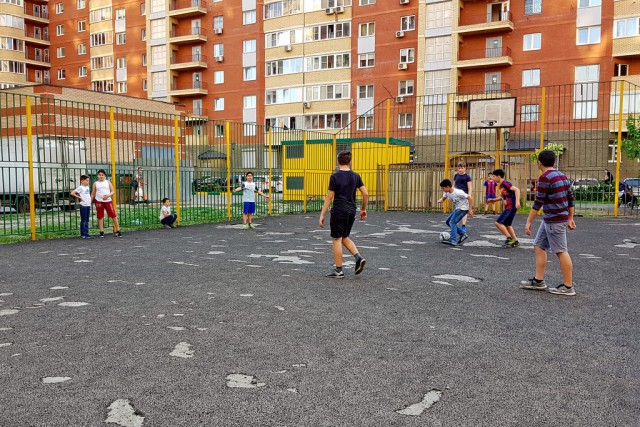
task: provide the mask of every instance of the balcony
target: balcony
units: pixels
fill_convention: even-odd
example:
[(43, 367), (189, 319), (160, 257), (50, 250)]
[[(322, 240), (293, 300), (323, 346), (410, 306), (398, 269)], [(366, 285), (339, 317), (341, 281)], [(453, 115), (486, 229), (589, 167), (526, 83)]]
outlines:
[(25, 33), (25, 42), (30, 43), (36, 44), (44, 46), (50, 46), (49, 35), (41, 33), (34, 33), (33, 29)]
[(460, 49), (459, 58), (456, 65), (459, 69), (467, 69), (482, 68), (504, 66), (509, 66), (513, 65), (513, 60), (511, 56), (511, 49), (507, 47), (493, 47), (480, 50), (467, 51), (462, 48)]
[(458, 96), (471, 95), (485, 94), (490, 93), (494, 93), (509, 94), (511, 91), (511, 86), (507, 83), (488, 83), (483, 85), (462, 85), (458, 86), (457, 91)]
[(194, 81), (189, 85), (181, 85), (173, 84), (169, 95), (176, 97), (201, 96), (208, 95), (207, 83), (200, 81)]
[(514, 29), (511, 12), (507, 11), (494, 13), (490, 12), (482, 15), (461, 16), (459, 26), (457, 32), (463, 35), (471, 35), (487, 33), (494, 33), (504, 31), (513, 31)]
[(167, 14), (168, 16), (178, 18), (183, 18), (190, 17), (207, 14), (207, 4), (205, 0), (172, 0), (170, 3), (169, 11)]
[(200, 54), (190, 54), (186, 55), (178, 56), (172, 59), (172, 62), (169, 68), (172, 70), (186, 70), (207, 69), (208, 67), (206, 60), (207, 60), (207, 56)]
[(193, 27), (188, 29), (180, 30), (175, 29), (171, 31), (169, 42), (175, 44), (179, 45), (184, 44), (199, 43), (203, 43), (207, 41), (207, 36), (203, 34), (202, 35), (203, 31), (201, 27)]
[(616, 38), (612, 40), (612, 56), (621, 58), (628, 57), (640, 57), (640, 36), (633, 37)]
[(36, 12), (35, 11), (31, 13), (25, 12), (23, 16), (26, 23), (27, 22), (43, 24), (49, 24), (49, 12), (45, 11)]
[(188, 121), (206, 121), (208, 118), (208, 110), (200, 107), (196, 107), (189, 110), (187, 110), (187, 116), (189, 116), (185, 119)]
[(25, 63), (37, 67), (41, 67), (50, 68), (51, 65), (49, 55), (45, 55), (41, 53), (32, 52), (28, 50), (25, 56)]

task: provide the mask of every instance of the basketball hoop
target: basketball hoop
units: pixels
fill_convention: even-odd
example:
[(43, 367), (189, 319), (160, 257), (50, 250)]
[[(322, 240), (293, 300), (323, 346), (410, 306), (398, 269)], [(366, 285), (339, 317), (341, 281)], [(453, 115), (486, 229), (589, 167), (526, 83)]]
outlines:
[(493, 127), (497, 122), (497, 120), (482, 120), (480, 121), (484, 126), (489, 127)]

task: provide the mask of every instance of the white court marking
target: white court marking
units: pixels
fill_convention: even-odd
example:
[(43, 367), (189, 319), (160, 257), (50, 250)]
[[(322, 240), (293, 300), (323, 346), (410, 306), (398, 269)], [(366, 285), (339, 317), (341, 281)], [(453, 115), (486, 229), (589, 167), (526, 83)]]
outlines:
[(59, 290), (68, 289), (68, 287), (66, 286), (55, 286), (48, 288), (51, 290)]
[(210, 251), (206, 254), (211, 255), (218, 255), (223, 254), (226, 252), (220, 251)]
[(125, 399), (118, 399), (109, 405), (109, 413), (104, 423), (112, 423), (117, 424), (123, 427), (143, 427), (144, 417), (137, 414), (129, 400)]
[(114, 279), (112, 280), (108, 280), (107, 283), (116, 283), (120, 282), (124, 283), (125, 282), (124, 280)]
[(195, 264), (186, 263), (181, 261), (169, 261), (168, 263), (176, 264), (177, 265), (181, 265), (192, 266), (199, 267), (199, 265)]
[(311, 254), (322, 254), (323, 252), (311, 250), (297, 249), (299, 250), (291, 250), (281, 251), (281, 253), (288, 254), (300, 253)]
[(589, 259), (601, 259), (602, 257), (597, 256), (593, 254), (579, 254), (579, 256)]
[(40, 299), (39, 301), (44, 303), (49, 302), (51, 302), (61, 300), (65, 298), (62, 296), (59, 297), (53, 297)]
[(9, 296), (13, 295), (13, 293), (0, 293), (1, 298), (2, 297)]
[(301, 259), (299, 256), (275, 255), (250, 254), (246, 257), (253, 258), (273, 258), (272, 261), (281, 263), (290, 264), (314, 264), (313, 262)]
[(436, 284), (440, 284), (445, 285), (452, 286), (454, 285), (450, 283), (445, 281), (432, 281), (432, 283)]
[(383, 271), (390, 270), (390, 268), (388, 268), (380, 267), (377, 269), (381, 270), (385, 270)]
[(511, 258), (496, 256), (497, 255), (481, 254), (470, 254), (470, 256), (477, 257), (495, 258), (497, 259), (504, 260), (508, 260)]
[(12, 315), (13, 314), (19, 313), (20, 310), (16, 309), (3, 309), (5, 310), (0, 310), (0, 316)]
[(254, 376), (247, 375), (243, 374), (229, 374), (226, 378), (227, 381), (226, 386), (232, 388), (253, 388), (262, 387), (266, 385), (265, 383), (261, 383), (256, 380)]
[(414, 245), (422, 245), (426, 244), (426, 242), (410, 240), (408, 241), (402, 241), (401, 243), (405, 244)]
[(501, 245), (495, 244), (485, 240), (475, 240), (470, 242), (468, 241), (464, 242), (463, 246), (470, 247), (501, 247)]
[(280, 311), (285, 311), (284, 307), (280, 306), (275, 306), (273, 307)]
[(59, 303), (58, 306), (69, 307), (77, 307), (89, 305), (89, 303), (83, 302), (61, 302), (63, 303)]
[(0, 331), (6, 331), (13, 330), (13, 328), (11, 327), (2, 327), (1, 329), (0, 327)]
[(90, 260), (77, 260), (72, 262), (76, 263), (91, 263), (94, 261)]
[(624, 239), (623, 241), (624, 243), (623, 244), (615, 245), (615, 247), (624, 248), (630, 248), (632, 249), (638, 246), (640, 246), (640, 243), (636, 243), (632, 241), (629, 239)]
[(185, 342), (179, 342), (174, 349), (169, 355), (175, 357), (180, 358), (189, 358), (193, 357), (195, 351), (190, 349), (191, 345)]
[(40, 380), (45, 384), (51, 384), (65, 382), (72, 379), (70, 378), (72, 377), (45, 377)]
[(182, 331), (187, 329), (185, 327), (173, 326), (169, 326), (166, 328), (176, 331)]
[(251, 294), (240, 294), (241, 297), (252, 297), (255, 295)]
[(477, 279), (469, 276), (455, 275), (448, 274), (444, 274), (442, 275), (436, 275), (432, 277), (438, 279), (451, 280), (455, 280), (470, 283), (477, 283), (481, 281)]
[(405, 407), (407, 408), (395, 411), (399, 414), (413, 416), (418, 416), (422, 414), (425, 410), (430, 408), (439, 401), (442, 395), (442, 391), (434, 389), (425, 394), (421, 402)]
[(247, 267), (254, 268), (261, 268), (264, 266), (259, 265), (247, 264)]
[(8, 342), (6, 343), (0, 343), (0, 348), (3, 347), (8, 347), (12, 345), (14, 343)]

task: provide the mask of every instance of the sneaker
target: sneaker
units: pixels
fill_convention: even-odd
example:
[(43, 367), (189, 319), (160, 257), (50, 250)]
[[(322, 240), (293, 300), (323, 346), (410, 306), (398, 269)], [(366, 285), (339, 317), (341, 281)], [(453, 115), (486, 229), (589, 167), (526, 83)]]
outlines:
[(119, 238), (123, 237), (120, 231), (118, 231), (114, 233), (114, 236), (118, 238)]
[(85, 235), (87, 236), (82, 236), (83, 239), (93, 239), (93, 237), (89, 235)]
[(243, 229), (248, 229), (249, 228), (247, 224), (243, 224), (243, 228), (242, 226)]
[(518, 240), (514, 240), (516, 241), (512, 241), (508, 246), (512, 248), (516, 248), (520, 247), (520, 244)]
[(453, 246), (457, 246), (458, 244), (458, 242), (454, 240), (443, 240), (442, 243)]
[(521, 284), (520, 289), (537, 290), (547, 290), (547, 286), (543, 280), (540, 282), (538, 282), (533, 278), (530, 279), (521, 281)]
[(250, 229), (254, 229), (255, 228), (250, 222), (248, 225), (249, 230)]
[(507, 237), (505, 241), (505, 245), (508, 246), (510, 246), (514, 241), (511, 237)]
[(357, 260), (355, 266), (355, 274), (357, 275), (361, 273), (363, 271), (365, 267), (366, 261), (364, 258), (361, 258)]
[(569, 287), (563, 284), (560, 285), (554, 288), (549, 288), (548, 292), (554, 294), (558, 295), (575, 296), (576, 294), (575, 290), (573, 285)]
[(459, 236), (458, 244), (459, 243), (461, 243), (468, 239), (468, 237), (469, 237), (467, 233), (466, 232)]
[(345, 277), (344, 271), (342, 271), (338, 272), (337, 270), (333, 270), (332, 272), (326, 275), (326, 277), (339, 279)]
[(170, 229), (173, 228), (169, 225), (164, 225), (164, 228), (166, 229)]
[(103, 238), (104, 236), (105, 238), (105, 235), (103, 231), (102, 230), (99, 234), (99, 237)]

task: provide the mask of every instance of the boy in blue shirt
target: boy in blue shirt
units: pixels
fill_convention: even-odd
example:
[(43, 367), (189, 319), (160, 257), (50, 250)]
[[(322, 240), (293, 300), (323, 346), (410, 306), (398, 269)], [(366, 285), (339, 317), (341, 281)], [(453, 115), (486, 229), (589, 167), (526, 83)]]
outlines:
[(503, 169), (498, 169), (493, 172), (494, 179), (497, 185), (501, 196), (493, 200), (497, 202), (500, 201), (505, 201), (505, 208), (496, 221), (496, 226), (506, 238), (505, 245), (507, 247), (518, 248), (520, 244), (515, 234), (512, 224), (518, 209), (520, 208), (520, 190), (505, 179), (505, 173)]
[(245, 176), (246, 181), (242, 182), (241, 186), (237, 187), (233, 192), (243, 190), (243, 229), (253, 229), (252, 220), (252, 216), (255, 212), (256, 205), (255, 200), (255, 194), (256, 192), (268, 200), (269, 200), (269, 196), (265, 195), (262, 191), (258, 189), (253, 181), (253, 172), (247, 172)]

